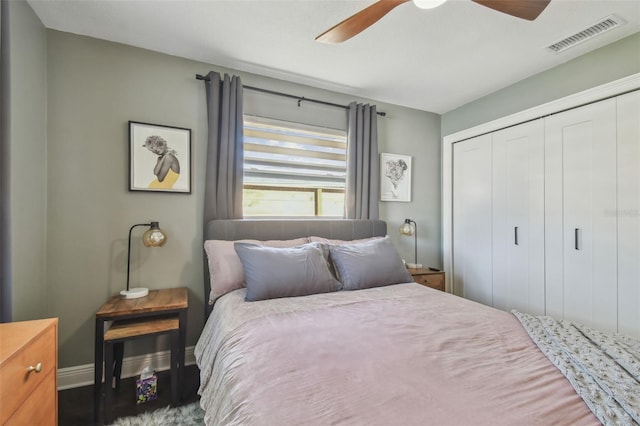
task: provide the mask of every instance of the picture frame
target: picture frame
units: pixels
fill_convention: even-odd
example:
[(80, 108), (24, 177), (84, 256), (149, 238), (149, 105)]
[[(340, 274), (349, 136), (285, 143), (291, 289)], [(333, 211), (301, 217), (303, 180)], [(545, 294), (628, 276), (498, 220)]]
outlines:
[(129, 180), (129, 191), (163, 192), (191, 194), (191, 129), (179, 127), (133, 121), (129, 121), (129, 151), (130, 155)]
[(412, 160), (411, 156), (387, 153), (380, 153), (380, 201), (386, 201), (411, 202), (411, 192), (412, 170), (411, 164)]

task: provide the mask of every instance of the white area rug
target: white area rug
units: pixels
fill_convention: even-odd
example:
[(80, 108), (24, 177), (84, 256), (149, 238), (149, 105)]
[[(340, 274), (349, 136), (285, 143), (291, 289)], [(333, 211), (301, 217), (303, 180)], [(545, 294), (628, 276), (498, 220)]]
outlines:
[(119, 418), (112, 423), (113, 426), (171, 426), (177, 425), (184, 426), (199, 426), (204, 425), (204, 412), (200, 407), (198, 402), (173, 408), (169, 406), (136, 416)]

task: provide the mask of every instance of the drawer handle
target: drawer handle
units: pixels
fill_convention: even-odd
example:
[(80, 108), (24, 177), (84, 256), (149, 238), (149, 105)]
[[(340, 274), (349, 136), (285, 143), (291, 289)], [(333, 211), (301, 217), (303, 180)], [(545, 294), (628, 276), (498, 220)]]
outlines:
[(38, 362), (35, 367), (33, 366), (29, 366), (27, 369), (29, 373), (34, 371), (37, 373), (41, 372), (42, 370), (42, 366), (43, 366), (41, 362)]

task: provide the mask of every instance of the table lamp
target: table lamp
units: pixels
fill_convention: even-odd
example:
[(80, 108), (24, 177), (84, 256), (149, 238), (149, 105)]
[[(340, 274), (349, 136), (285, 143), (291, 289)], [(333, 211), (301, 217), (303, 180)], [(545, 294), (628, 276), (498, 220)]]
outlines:
[(417, 263), (417, 225), (415, 221), (407, 218), (401, 226), (400, 225), (399, 231), (401, 235), (414, 236), (414, 247), (415, 263), (408, 263), (405, 265), (409, 268), (414, 269), (422, 268), (422, 264)]
[(148, 288), (129, 288), (130, 270), (131, 239), (133, 228), (140, 226), (146, 226), (150, 228), (143, 234), (142, 238), (143, 244), (147, 247), (161, 247), (167, 242), (167, 235), (159, 227), (159, 222), (155, 221), (149, 223), (135, 224), (129, 229), (128, 246), (127, 277), (126, 290), (121, 291), (120, 294), (124, 299), (131, 299), (143, 297), (147, 295), (149, 291)]

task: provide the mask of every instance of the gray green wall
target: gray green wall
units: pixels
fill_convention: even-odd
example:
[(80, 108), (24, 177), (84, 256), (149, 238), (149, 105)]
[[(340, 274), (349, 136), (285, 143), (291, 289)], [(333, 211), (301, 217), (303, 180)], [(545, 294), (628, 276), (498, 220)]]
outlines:
[(46, 301), (48, 291), (45, 278), (45, 249), (47, 218), (46, 203), (47, 144), (46, 123), (46, 30), (28, 4), (21, 1), (8, 1), (9, 25), (9, 142), (10, 156), (9, 169), (12, 296), (12, 320), (22, 320), (45, 317), (50, 315)]
[[(204, 84), (193, 77), (211, 70), (240, 74), (245, 84), (343, 104), (353, 101), (353, 97), (166, 55), (128, 46), (56, 31), (47, 30), (47, 217), (48, 225), (46, 259), (47, 311), (60, 319), (60, 367), (66, 367), (93, 362), (93, 314), (107, 298), (123, 289), (126, 279), (127, 231), (132, 224), (156, 218), (169, 235), (168, 243), (162, 249), (146, 249), (134, 240), (131, 283), (153, 289), (186, 285), (190, 291), (188, 345), (194, 344), (203, 325), (203, 282), (202, 218), (205, 145), (207, 135)], [(388, 221), (390, 233), (402, 255), (408, 259), (413, 257), (413, 239), (399, 236), (395, 230), (406, 217), (415, 218), (420, 228), (420, 258), (426, 264), (440, 266), (440, 120), (438, 115), (377, 102), (378, 108), (388, 114), (379, 120), (380, 151), (414, 155), (414, 190), (412, 203), (381, 203), (381, 216)], [(128, 143), (127, 124), (131, 120), (192, 128), (193, 182), (192, 195), (128, 192)], [(132, 341), (125, 355), (163, 349), (163, 342), (153, 347)], [(299, 111), (301, 116), (319, 113), (317, 107), (304, 102)], [(24, 158), (20, 163), (25, 168), (30, 163)]]
[(446, 113), (442, 117), (442, 136), (444, 136), (524, 110), (609, 82), (640, 72), (640, 32), (591, 52), (551, 69), (526, 79)]

